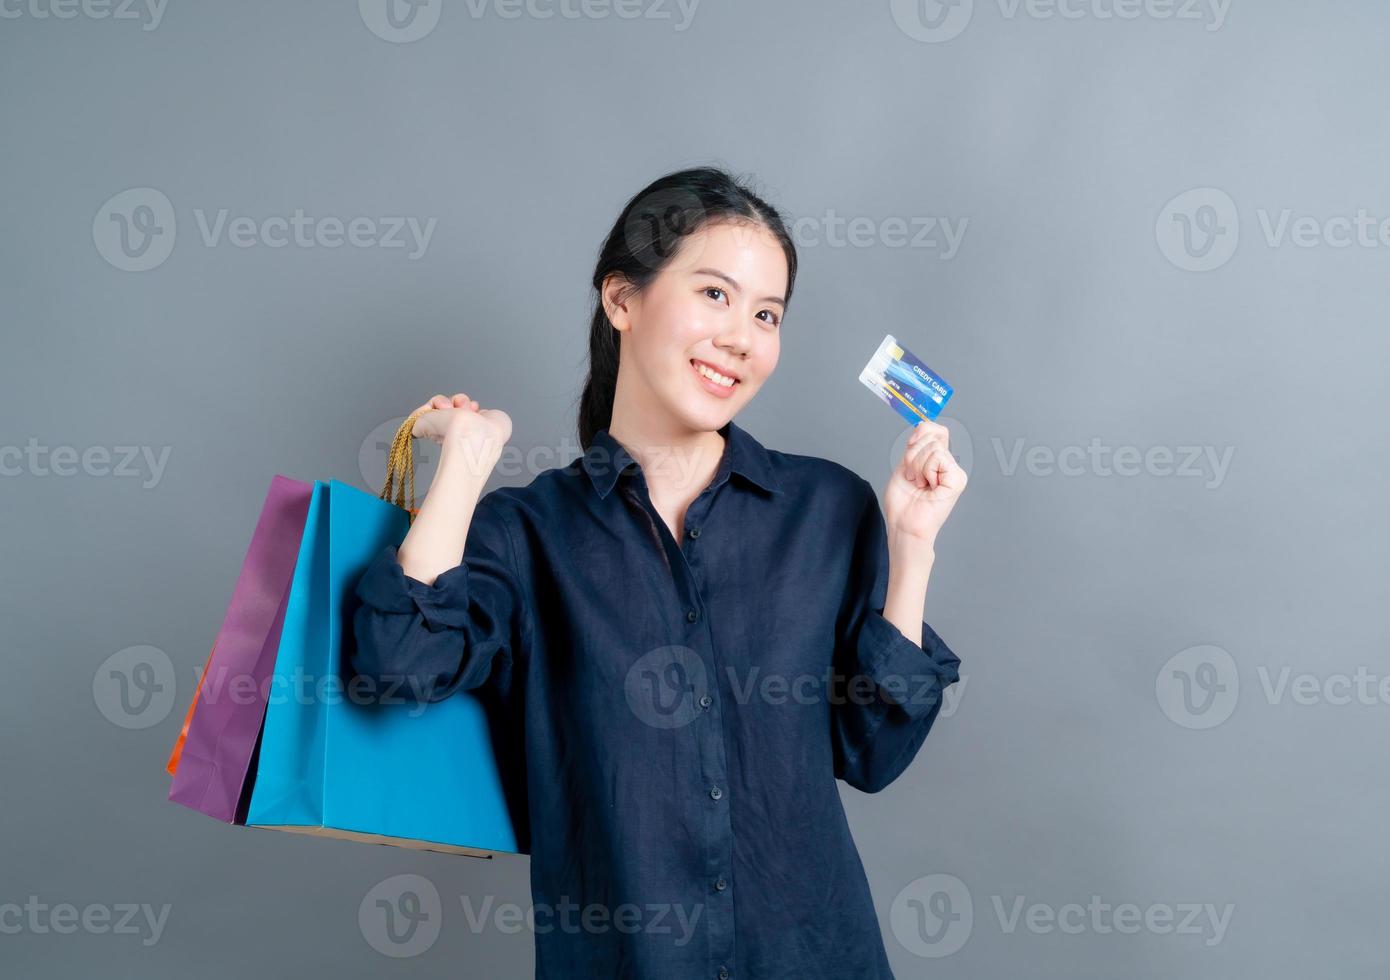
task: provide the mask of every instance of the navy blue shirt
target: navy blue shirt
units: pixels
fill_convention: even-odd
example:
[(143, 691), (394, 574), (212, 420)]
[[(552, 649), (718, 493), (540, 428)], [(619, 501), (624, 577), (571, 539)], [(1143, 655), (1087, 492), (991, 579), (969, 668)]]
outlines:
[(874, 487), (849, 469), (830, 460), (768, 450), (731, 420), (717, 474), (688, 508), (680, 541), (653, 507), (640, 464), (604, 429), (570, 465), (545, 471), (524, 488), (496, 488), (479, 499), (460, 564), (428, 586), (405, 575), (391, 546), (378, 554), (358, 583), (350, 668), (371, 678), (408, 678), (407, 688), (433, 701), (467, 689), (501, 719), (496, 748), (522, 850), (530, 854), (538, 978), (749, 978), (892, 978), (866, 875), (844, 814), (836, 779), (872, 794), (893, 782), (911, 763), (939, 712), (942, 690), (958, 679), (958, 659), (928, 624), (910, 640), (882, 615), (889, 572), (885, 524)]

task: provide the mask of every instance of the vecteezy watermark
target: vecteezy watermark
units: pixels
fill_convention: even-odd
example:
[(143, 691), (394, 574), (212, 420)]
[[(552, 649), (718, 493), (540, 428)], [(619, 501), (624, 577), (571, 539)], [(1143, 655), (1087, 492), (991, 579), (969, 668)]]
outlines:
[[(463, 11), (472, 20), (494, 17), (503, 20), (550, 20), (556, 18), (567, 20), (601, 20), (610, 19), (673, 22), (675, 32), (682, 32), (690, 26), (701, 0), (462, 0), (453, 9)], [(433, 31), (440, 21), (442, 0), (359, 0), (358, 7), (363, 22), (373, 34), (391, 43), (408, 43), (419, 40)]]
[(442, 9), (442, 0), (358, 0), (359, 15), (366, 27), (379, 38), (392, 43), (411, 43), (428, 35), (438, 24)]
[(428, 708), (435, 691), (434, 680), (413, 675), (383, 673), (379, 675), (352, 674), (345, 679), (339, 672), (316, 674), (297, 663), (285, 671), (278, 668), (262, 677), (228, 666), (214, 658), (211, 666), (203, 671), (199, 698), (200, 704), (224, 702), (238, 706), (253, 705), (277, 706), (287, 704), (302, 706), (333, 706), (344, 704), (379, 706), (407, 706), (411, 717), (419, 716)]
[[(967, 427), (959, 419), (942, 414), (934, 421), (947, 429), (947, 440), (948, 450), (968, 476), (972, 473), (974, 464), (973, 439)], [(888, 455), (888, 469), (890, 473), (894, 471), (903, 458), (908, 441), (915, 429), (911, 426), (905, 426), (899, 433), (890, 447)]]
[[(395, 435), (405, 420), (404, 416), (385, 421), (375, 427), (363, 440), (359, 447), (358, 456), (359, 471), (365, 487), (373, 493), (379, 493), (385, 484), (390, 449)], [(430, 439), (412, 438), (412, 455), (415, 471), (415, 490), (418, 503), (431, 485), (438, 465), (440, 447)]]
[[(1077, 443), (1054, 445), (1031, 443), (1021, 436), (1007, 441), (996, 436), (989, 439), (1001, 475), (1008, 478), (1021, 474), (1036, 478), (1061, 477), (1131, 478), (1145, 476), (1158, 478), (1201, 479), (1205, 489), (1218, 489), (1228, 476), (1235, 447), (1198, 444), (1148, 445), (1110, 444), (1095, 436), (1086, 444)], [(958, 419), (942, 415), (935, 421), (947, 427), (949, 451), (967, 475), (974, 475), (974, 441), (968, 428)], [(886, 459), (890, 473), (899, 464), (913, 429), (906, 426), (894, 440)]]
[(157, 908), (147, 903), (93, 903), (80, 907), (66, 902), (52, 903), (40, 902), (37, 895), (29, 895), (23, 905), (16, 902), (0, 902), (0, 935), (16, 935), (26, 933), (36, 935), (58, 934), (65, 935), (81, 932), (94, 935), (138, 935), (142, 945), (148, 947), (158, 942), (168, 921), (171, 905), (166, 903)]
[[(1197, 730), (1214, 728), (1230, 718), (1238, 705), (1242, 685), (1236, 661), (1225, 649), (1213, 645), (1199, 645), (1179, 651), (1165, 662), (1154, 681), (1156, 698), (1163, 714), (1180, 727)], [(1357, 665), (1352, 672), (1296, 672), (1292, 665), (1272, 666), (1260, 663), (1255, 669), (1259, 689), (1267, 705), (1275, 707), (1291, 704), (1302, 706), (1328, 705), (1335, 706), (1357, 705), (1367, 707), (1390, 705), (1390, 673), (1376, 673), (1365, 664)]]
[[(583, 454), (583, 446), (574, 438), (566, 435), (557, 446), (537, 445), (525, 449), (512, 444), (505, 445), (496, 460), (470, 457), (468, 448), (456, 456), (470, 472), (509, 478), (535, 476), (549, 469), (564, 467)], [(358, 463), (363, 485), (375, 494), (384, 487), (391, 444), (405, 417), (398, 417), (383, 422), (368, 433), (359, 446)], [(442, 448), (430, 439), (414, 438), (411, 451), (415, 466), (415, 488), (417, 503), (425, 496), (437, 472)], [(652, 447), (647, 473), (669, 464), (672, 472), (693, 474), (702, 461), (663, 451), (661, 447)], [(485, 466), (490, 468), (487, 473), (481, 473)]]
[(1021, 923), (1028, 932), (1041, 935), (1057, 932), (1071, 935), (1090, 934), (1134, 934), (1200, 936), (1207, 947), (1218, 945), (1225, 937), (1234, 909), (1234, 903), (1223, 904), (1188, 902), (1173, 903), (1157, 902), (1143, 906), (1127, 902), (1113, 904), (1102, 900), (1102, 896), (1093, 893), (1085, 905), (1073, 902), (1056, 905), (1044, 902), (1029, 901), (1022, 895), (1015, 896), (1006, 907), (1001, 895), (990, 896), (1002, 932), (1014, 935)]
[[(793, 675), (765, 670), (761, 664), (746, 668), (724, 665), (729, 700), (736, 704), (811, 705), (818, 703), (868, 705), (881, 701), (905, 706), (930, 708), (939, 704), (938, 717), (948, 717), (956, 712), (965, 686), (958, 681), (943, 687), (941, 674), (926, 670), (908, 675), (890, 674), (844, 674), (829, 666), (822, 672), (804, 672)], [(678, 644), (653, 649), (635, 660), (625, 674), (624, 693), (630, 709), (639, 720), (655, 729), (682, 728), (713, 707), (717, 693), (703, 659), (693, 649)]]
[[(552, 468), (563, 468), (587, 453), (577, 439), (567, 435), (555, 445), (536, 445), (524, 448), (509, 443), (496, 458), (472, 456), (470, 448), (454, 454), (469, 472), (509, 479), (538, 475)], [(389, 452), (394, 437), (406, 417), (397, 417), (380, 423), (369, 432), (358, 447), (358, 464), (364, 487), (376, 494), (385, 484)], [(675, 447), (652, 445), (645, 447), (646, 460), (640, 465), (648, 478), (661, 474), (670, 474), (678, 486), (689, 485), (707, 461)], [(417, 503), (425, 496), (437, 471), (441, 456), (440, 446), (429, 439), (415, 438), (412, 445)], [(599, 470), (616, 465), (629, 465), (630, 458), (614, 459), (599, 446), (591, 446), (587, 454), (591, 465)]]
[(1178, 194), (1167, 202), (1156, 219), (1155, 234), (1160, 251), (1175, 266), (1186, 271), (1209, 271), (1224, 265), (1234, 253), (1240, 238), (1240, 220), (1234, 201), (1221, 189), (1201, 186)]
[(1002, 439), (990, 438), (1003, 476), (1011, 477), (1021, 469), (1030, 476), (1039, 477), (1053, 476), (1135, 477), (1143, 475), (1154, 477), (1201, 478), (1206, 489), (1219, 489), (1227, 475), (1235, 446), (1216, 447), (1209, 445), (1154, 445), (1144, 449), (1133, 445), (1109, 446), (1094, 436), (1087, 445), (1068, 445), (1057, 447), (1038, 444), (1028, 446), (1021, 436), (1006, 450)]
[[(1021, 928), (1036, 935), (1065, 934), (1177, 935), (1201, 937), (1207, 947), (1222, 943), (1231, 922), (1234, 904), (1192, 903), (1113, 903), (1094, 893), (1085, 904), (1074, 902), (1057, 904), (1030, 900), (1021, 894), (1007, 900), (997, 893), (988, 897), (1000, 933), (1013, 936)], [(957, 876), (939, 873), (922, 876), (906, 885), (895, 898), (890, 909), (890, 927), (897, 941), (910, 952), (923, 958), (941, 958), (961, 950), (971, 936), (976, 922), (975, 904), (968, 886)]]
[(969, 889), (962, 880), (953, 875), (938, 873), (919, 877), (899, 891), (890, 908), (890, 927), (896, 939), (908, 951), (925, 958), (939, 958), (953, 954), (963, 947), (970, 937), (974, 924), (974, 904)]
[(367, 943), (380, 954), (394, 958), (404, 958), (420, 955), (432, 947), (439, 937), (442, 925), (442, 903), (436, 886), (429, 879), (417, 874), (401, 874), (383, 880), (367, 891), (359, 905), (358, 914), (359, 931)]
[[(1186, 271), (1203, 272), (1219, 269), (1233, 257), (1241, 240), (1242, 222), (1235, 202), (1227, 192), (1215, 187), (1198, 187), (1176, 195), (1164, 205), (1155, 224), (1155, 236), (1161, 253), (1171, 264)], [(1390, 216), (1380, 217), (1363, 207), (1350, 214), (1317, 215), (1297, 212), (1292, 208), (1273, 209), (1261, 207), (1253, 210), (1262, 241), (1268, 249), (1295, 248), (1367, 249), (1390, 248)]]
[(168, 0), (0, 0), (0, 19), (69, 20), (79, 17), (92, 20), (110, 20), (139, 21), (142, 31), (148, 32), (157, 29), (162, 20)]
[(70, 445), (49, 446), (40, 444), (36, 437), (30, 437), (24, 446), (0, 446), (0, 477), (71, 477), (79, 475), (94, 477), (140, 478), (142, 489), (151, 489), (158, 485), (168, 461), (172, 446), (161, 446), (157, 457), (154, 447), (129, 445), (107, 446), (90, 446), (80, 450)]
[[(1206, 32), (1217, 31), (1224, 25), (1232, 0), (994, 0), (999, 14), (1004, 21), (1024, 19), (1043, 21), (1112, 21), (1181, 21), (1202, 25)], [(891, 14), (899, 29), (910, 38), (925, 43), (940, 43), (957, 37), (971, 24), (975, 9), (975, 0), (890, 0)]]
[(705, 908), (704, 903), (622, 903), (614, 906), (593, 902), (581, 905), (564, 896), (556, 903), (540, 902), (522, 906), (512, 903), (496, 903), (493, 896), (487, 896), (476, 909), (471, 896), (463, 895), (461, 901), (470, 933), (479, 934), (490, 928), (506, 934), (517, 934), (524, 930), (540, 934), (558, 931), (571, 934), (600, 934), (612, 931), (629, 934), (674, 935), (672, 946), (683, 947), (693, 939), (695, 928)]
[(792, 221), (789, 231), (797, 245), (802, 247), (861, 248), (879, 247), (916, 249), (936, 251), (940, 260), (949, 261), (958, 253), (970, 221), (969, 216), (955, 219), (945, 216), (891, 216), (876, 220), (866, 216), (842, 217), (831, 208), (821, 215), (808, 215), (797, 217)]
[(176, 682), (174, 666), (168, 655), (158, 648), (146, 645), (136, 645), (117, 651), (101, 662), (93, 675), (92, 686), (94, 701), (99, 711), (114, 725), (128, 729), (145, 729), (160, 723), (171, 712), (176, 696)]
[[(575, 934), (603, 934), (611, 931), (671, 936), (673, 946), (684, 947), (694, 938), (695, 928), (704, 911), (704, 903), (624, 903), (612, 906), (601, 903), (580, 904), (563, 895), (556, 903), (534, 902), (525, 906), (510, 902), (497, 902), (494, 896), (485, 896), (478, 903), (469, 895), (459, 896), (466, 929), (475, 936), (491, 929), (510, 936), (526, 930), (540, 935), (558, 931)], [(369, 946), (392, 959), (418, 956), (434, 945), (442, 931), (445, 910), (438, 890), (431, 880), (417, 874), (398, 874), (371, 887), (358, 906), (358, 928)]]
[[(298, 207), (289, 216), (275, 215), (259, 218), (233, 214), (226, 207), (210, 211), (195, 207), (191, 212), (203, 246), (212, 249), (225, 243), (240, 249), (256, 247), (334, 250), (345, 245), (358, 249), (408, 250), (407, 258), (413, 262), (425, 254), (437, 226), (437, 218), (422, 219), (411, 216), (311, 216)], [(137, 186), (115, 194), (99, 208), (93, 220), (92, 233), (97, 252), (111, 265), (123, 271), (148, 271), (161, 265), (172, 253), (177, 235), (177, 216), (171, 200), (158, 189)]]
[(1160, 708), (1169, 719), (1185, 728), (1204, 729), (1216, 727), (1228, 719), (1235, 709), (1239, 696), (1239, 676), (1234, 659), (1222, 648), (1212, 645), (1200, 645), (1185, 649), (1170, 657), (1160, 670), (1155, 680), (1155, 692)]

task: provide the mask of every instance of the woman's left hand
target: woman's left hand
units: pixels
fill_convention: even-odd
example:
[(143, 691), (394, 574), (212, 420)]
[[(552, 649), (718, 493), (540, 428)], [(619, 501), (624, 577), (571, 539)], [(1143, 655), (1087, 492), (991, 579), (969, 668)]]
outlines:
[(884, 494), (884, 508), (890, 539), (907, 539), (915, 545), (919, 543), (929, 552), (933, 550), (937, 534), (967, 483), (967, 475), (949, 451), (949, 432), (945, 426), (931, 421), (923, 420), (916, 426), (905, 447), (903, 455), (891, 476)]

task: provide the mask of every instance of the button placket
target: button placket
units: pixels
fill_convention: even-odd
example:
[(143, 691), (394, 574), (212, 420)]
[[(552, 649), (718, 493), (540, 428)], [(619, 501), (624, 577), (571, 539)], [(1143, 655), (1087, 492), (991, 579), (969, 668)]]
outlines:
[[(705, 723), (696, 725), (694, 731), (701, 770), (695, 777), (703, 781), (709, 800), (704, 809), (707, 844), (706, 882), (723, 878), (732, 869), (733, 837), (729, 804), (723, 799), (728, 767), (721, 711), (708, 692), (699, 701), (706, 710)], [(630, 497), (647, 515), (672, 575), (677, 597), (684, 607), (689, 633), (688, 645), (704, 659), (712, 685), (717, 685), (718, 665), (708, 618), (700, 614), (704, 607), (698, 549), (692, 547), (688, 555), (653, 506), (646, 484), (639, 471)], [(734, 961), (735, 944), (732, 893), (719, 890), (728, 897), (710, 905), (706, 919), (711, 960), (726, 964)], [(689, 505), (686, 516), (688, 530), (684, 536), (689, 542), (698, 539), (723, 480), (718, 478)], [(719, 970), (727, 977), (728, 971), (722, 964)]]
[(707, 923), (712, 961), (719, 966), (717, 976), (729, 977), (728, 964), (734, 961), (736, 939), (733, 928), (733, 899), (728, 876), (732, 866), (733, 846), (732, 820), (728, 800), (724, 799), (728, 776), (727, 754), (722, 716), (712, 694), (718, 687), (718, 659), (708, 617), (703, 615), (703, 548), (697, 545), (723, 481), (717, 480), (690, 504), (686, 515), (685, 548), (680, 551), (683, 569), (689, 583), (691, 599), (686, 616), (694, 631), (690, 643), (707, 663), (711, 688), (698, 699), (704, 715), (694, 730), (707, 794), (707, 862), (706, 894), (722, 896), (718, 901), (708, 903)]

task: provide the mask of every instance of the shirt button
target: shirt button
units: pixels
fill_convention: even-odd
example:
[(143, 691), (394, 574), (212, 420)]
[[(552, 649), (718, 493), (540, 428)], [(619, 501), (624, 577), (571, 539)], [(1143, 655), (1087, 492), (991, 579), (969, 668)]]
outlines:
[(720, 877), (715, 883), (716, 890), (721, 891), (725, 890), (727, 886), (726, 878)]
[(698, 613), (695, 609), (691, 609), (687, 611), (687, 620), (692, 623), (696, 621), (698, 617)]
[(719, 800), (723, 794), (722, 790), (717, 786), (715, 786), (710, 789), (709, 794), (713, 800)]
[(700, 535), (700, 528), (696, 527), (688, 529), (688, 537), (692, 539), (697, 539)]
[(709, 708), (712, 703), (712, 698), (707, 693), (698, 700), (702, 708)]
[(721, 967), (717, 975), (720, 980), (726, 980), (730, 977), (730, 973), (727, 968)]

